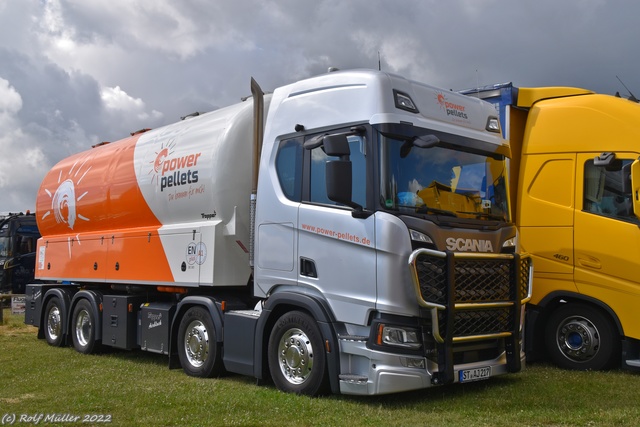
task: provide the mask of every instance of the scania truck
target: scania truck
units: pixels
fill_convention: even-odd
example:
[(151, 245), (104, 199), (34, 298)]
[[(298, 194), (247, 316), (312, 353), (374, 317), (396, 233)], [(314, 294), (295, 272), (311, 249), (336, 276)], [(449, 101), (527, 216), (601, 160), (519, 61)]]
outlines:
[(595, 93), (587, 89), (564, 87), (516, 88), (511, 82), (463, 92), (493, 102), (500, 113), (505, 136), (510, 142), (513, 155), (511, 162), (511, 191), (522, 250), (532, 255), (535, 265), (532, 299), (527, 306), (526, 323), (527, 360), (548, 358), (560, 367), (581, 370), (597, 370), (620, 366), (629, 370), (640, 370), (640, 323), (637, 314), (640, 304), (640, 277), (637, 270), (640, 257), (640, 105), (631, 94), (630, 99)]
[(35, 215), (29, 211), (25, 213), (10, 213), (0, 216), (0, 294), (24, 294), (26, 284), (34, 282), (35, 255), (37, 240), (40, 236), (37, 226)]
[(522, 329), (524, 306), (530, 297), (531, 259), (515, 251), (516, 230), (510, 216), (507, 165), (510, 148), (501, 135), (497, 114), (491, 104), (376, 70), (335, 71), (278, 88), (267, 96), (252, 79), (252, 96), (241, 103), (96, 147), (61, 161), (45, 176), (37, 197), (37, 219), (42, 236), (37, 245), (36, 277), (46, 283), (28, 286), (25, 322), (38, 327), (38, 335), (54, 347), (70, 343), (80, 353), (93, 353), (105, 346), (167, 354), (170, 368), (180, 366), (189, 376), (208, 377), (230, 372), (272, 381), (279, 390), (310, 395), (328, 392), (361, 395), (383, 394), (484, 379), (522, 370), (524, 358)]

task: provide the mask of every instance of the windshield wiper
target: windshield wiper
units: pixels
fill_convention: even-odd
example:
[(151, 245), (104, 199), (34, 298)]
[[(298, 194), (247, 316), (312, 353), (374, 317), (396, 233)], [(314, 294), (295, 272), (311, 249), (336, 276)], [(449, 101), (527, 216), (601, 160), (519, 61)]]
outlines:
[(452, 211), (435, 208), (424, 205), (423, 206), (417, 207), (416, 210), (417, 213), (429, 213), (448, 216), (456, 217), (456, 213)]

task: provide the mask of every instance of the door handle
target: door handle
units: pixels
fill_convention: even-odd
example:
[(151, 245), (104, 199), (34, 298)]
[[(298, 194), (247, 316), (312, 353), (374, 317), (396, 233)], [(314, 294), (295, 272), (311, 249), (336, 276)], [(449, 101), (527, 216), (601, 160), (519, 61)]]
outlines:
[(300, 275), (315, 278), (317, 278), (317, 272), (315, 264), (315, 261), (305, 258), (300, 257)]
[(602, 267), (600, 260), (594, 257), (586, 255), (579, 255), (578, 258), (578, 262), (581, 266), (594, 269), (601, 269)]

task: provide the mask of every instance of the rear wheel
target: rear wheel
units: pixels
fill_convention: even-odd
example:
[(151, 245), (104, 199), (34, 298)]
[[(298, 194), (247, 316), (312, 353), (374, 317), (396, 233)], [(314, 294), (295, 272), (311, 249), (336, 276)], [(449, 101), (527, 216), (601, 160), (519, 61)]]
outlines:
[(326, 360), (321, 333), (314, 319), (304, 312), (294, 311), (285, 314), (278, 319), (271, 332), (268, 347), (268, 363), (271, 376), (277, 388), (283, 391), (313, 396), (328, 391), (328, 378), (326, 364)]
[(63, 341), (63, 322), (62, 320), (64, 315), (61, 306), (60, 301), (58, 297), (53, 297), (48, 302), (45, 309), (45, 320), (44, 335), (46, 340), (49, 345), (57, 347), (61, 346)]
[(98, 325), (93, 309), (89, 301), (85, 299), (81, 299), (77, 304), (74, 309), (71, 321), (71, 335), (74, 348), (79, 352), (85, 354), (90, 354), (100, 351), (101, 343), (96, 341), (96, 329)]
[(192, 307), (185, 314), (181, 320), (178, 332), (178, 351), (179, 359), (185, 373), (188, 375), (196, 377), (213, 377), (221, 374), (223, 367), (221, 353), (221, 347), (217, 344), (213, 322), (208, 311), (201, 307)]
[(546, 345), (551, 358), (560, 368), (576, 370), (601, 370), (613, 367), (621, 357), (620, 350), (621, 340), (613, 322), (598, 309), (584, 304), (575, 303), (564, 305), (552, 313), (548, 321), (546, 331)]

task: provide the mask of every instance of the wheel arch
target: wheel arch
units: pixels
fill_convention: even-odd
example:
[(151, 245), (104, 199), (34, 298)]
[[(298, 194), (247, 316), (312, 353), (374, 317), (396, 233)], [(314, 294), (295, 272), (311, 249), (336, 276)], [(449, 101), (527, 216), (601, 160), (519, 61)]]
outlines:
[(559, 291), (555, 291), (547, 294), (537, 305), (527, 304), (527, 308), (525, 332), (526, 337), (525, 342), (526, 353), (528, 361), (534, 361), (544, 359), (548, 357), (548, 350), (544, 341), (545, 331), (550, 317), (554, 311), (565, 304), (572, 303), (579, 303), (586, 304), (599, 310), (610, 320), (620, 335), (620, 340), (623, 341), (624, 334), (624, 330), (618, 317), (612, 308), (603, 302), (595, 298), (575, 292)]
[(624, 337), (624, 329), (616, 313), (610, 306), (598, 299), (582, 294), (572, 292), (560, 291), (554, 291), (544, 297), (537, 306), (540, 309), (541, 315), (538, 321), (541, 324), (536, 325), (536, 328), (544, 328), (551, 313), (563, 304), (572, 303), (583, 303), (595, 307), (599, 309), (612, 320), (621, 337)]
[[(281, 290), (271, 295), (263, 308), (263, 312), (256, 326), (254, 352), (254, 377), (262, 379), (269, 375), (268, 370), (267, 351), (269, 338), (272, 328), (280, 317), (284, 314), (291, 311), (305, 311), (315, 320), (320, 330), (325, 348), (328, 372), (332, 393), (339, 393), (339, 383), (338, 376), (340, 372), (339, 364), (340, 359), (338, 339), (334, 328), (335, 318), (329, 306), (328, 302), (319, 296), (305, 293), (301, 293), (297, 290)], [(326, 352), (326, 344), (328, 340), (330, 352)]]

